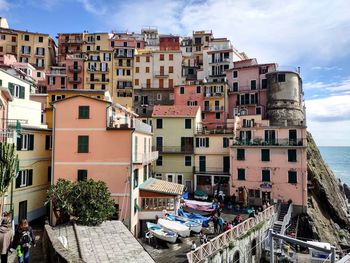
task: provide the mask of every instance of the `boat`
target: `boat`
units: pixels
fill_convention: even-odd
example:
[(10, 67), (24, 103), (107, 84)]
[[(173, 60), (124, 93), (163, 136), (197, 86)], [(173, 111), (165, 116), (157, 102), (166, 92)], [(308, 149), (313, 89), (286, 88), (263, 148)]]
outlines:
[(200, 233), (200, 232), (202, 228), (202, 223), (194, 219), (195, 220), (192, 220), (188, 218), (174, 215), (175, 214), (167, 214), (165, 218), (171, 221), (174, 221), (179, 222), (184, 225), (188, 227), (189, 227), (190, 230), (196, 233)]
[(178, 222), (174, 221), (172, 221), (160, 218), (159, 220), (158, 218), (158, 224), (162, 226), (165, 229), (172, 231), (176, 233), (180, 236), (182, 237), (186, 237), (190, 236), (190, 228)]
[(163, 229), (160, 225), (149, 222), (147, 222), (147, 227), (149, 231), (153, 236), (157, 238), (165, 241), (171, 243), (175, 243), (177, 239), (178, 235), (174, 232), (169, 230)]
[(191, 220), (195, 220), (202, 223), (202, 227), (208, 227), (209, 225), (209, 217), (206, 217), (196, 213), (185, 212), (182, 208), (178, 209), (178, 214), (183, 217), (187, 218)]
[(215, 211), (215, 208), (213, 204), (208, 202), (197, 201), (193, 200), (184, 200), (185, 206), (190, 208), (196, 210), (207, 212), (211, 212)]

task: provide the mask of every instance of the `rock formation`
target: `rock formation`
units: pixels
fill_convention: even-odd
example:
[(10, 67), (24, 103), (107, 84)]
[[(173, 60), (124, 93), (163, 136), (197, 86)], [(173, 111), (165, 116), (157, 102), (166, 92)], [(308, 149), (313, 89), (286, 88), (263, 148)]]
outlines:
[(348, 215), (347, 198), (344, 192), (344, 188), (331, 170), (324, 161), (310, 133), (307, 134), (308, 147), (307, 151), (308, 163), (308, 177), (309, 187), (308, 191), (309, 201), (307, 214), (301, 216), (299, 222), (299, 233), (302, 233), (302, 237), (316, 239), (324, 242), (328, 242), (339, 247), (350, 246), (350, 234), (348, 230), (349, 224)]

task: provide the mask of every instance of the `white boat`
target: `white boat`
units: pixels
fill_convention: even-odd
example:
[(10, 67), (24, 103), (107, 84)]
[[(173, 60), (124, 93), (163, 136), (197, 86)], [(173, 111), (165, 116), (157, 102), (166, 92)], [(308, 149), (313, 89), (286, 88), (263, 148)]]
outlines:
[(171, 221), (179, 222), (180, 223), (188, 227), (189, 227), (190, 230), (196, 233), (200, 233), (200, 232), (202, 229), (202, 223), (200, 222), (194, 221), (196, 220), (191, 220), (187, 218), (179, 216), (177, 216), (173, 214), (167, 214), (166, 218)]
[(174, 221), (172, 221), (160, 218), (159, 220), (158, 218), (158, 224), (162, 226), (164, 228), (168, 230), (170, 230), (176, 233), (180, 236), (182, 237), (186, 237), (190, 236), (190, 228), (178, 222)]
[(147, 223), (147, 227), (150, 233), (155, 237), (170, 243), (175, 243), (177, 239), (178, 235), (175, 232), (164, 229), (163, 229), (160, 225), (148, 222)]

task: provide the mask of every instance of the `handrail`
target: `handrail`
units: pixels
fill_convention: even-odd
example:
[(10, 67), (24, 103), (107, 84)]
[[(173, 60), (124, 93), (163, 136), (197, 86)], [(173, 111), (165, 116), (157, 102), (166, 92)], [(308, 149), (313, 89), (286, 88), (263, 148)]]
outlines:
[(200, 246), (193, 251), (187, 253), (187, 258), (189, 263), (198, 263), (210, 256), (221, 249), (228, 246), (230, 242), (235, 240), (246, 233), (252, 228), (264, 221), (270, 219), (274, 216), (275, 212), (275, 206), (271, 206), (266, 209), (257, 215), (256, 218), (249, 218), (231, 229), (217, 236), (211, 240), (207, 243)]
[(286, 229), (287, 224), (290, 222), (292, 211), (293, 213), (293, 206), (294, 205), (290, 204), (286, 215), (284, 216), (282, 224), (281, 231), (280, 233), (283, 234), (284, 234), (284, 233)]

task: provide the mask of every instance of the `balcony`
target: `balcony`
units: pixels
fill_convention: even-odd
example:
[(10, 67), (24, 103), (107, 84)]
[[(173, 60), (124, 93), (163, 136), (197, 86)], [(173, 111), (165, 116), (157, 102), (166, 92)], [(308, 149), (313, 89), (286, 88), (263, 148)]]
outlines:
[(150, 163), (158, 159), (159, 153), (158, 155), (158, 151), (153, 151), (151, 152), (141, 153), (137, 153), (133, 154), (133, 163), (136, 164), (140, 164), (145, 165)]
[(87, 71), (90, 72), (99, 72), (104, 73), (104, 72), (108, 73), (109, 72), (109, 68), (103, 68), (105, 69), (99, 68), (88, 68)]
[(70, 72), (79, 73), (82, 71), (82, 66), (76, 66), (78, 67), (74, 66), (69, 66), (68, 68)]
[(225, 169), (222, 167), (212, 167), (200, 166), (196, 166), (192, 168), (194, 173), (204, 174), (208, 174), (225, 175), (229, 175), (230, 173), (230, 169), (229, 167), (225, 167)]
[(151, 133), (153, 128), (149, 125), (137, 119), (128, 117), (110, 116), (109, 119), (109, 123), (107, 123), (107, 128), (110, 129), (116, 130), (121, 129), (121, 130), (130, 129), (135, 129), (135, 131), (147, 133)]
[(206, 92), (205, 95), (205, 97), (210, 97), (208, 98), (213, 97), (215, 98), (222, 97), (224, 96), (224, 92)]
[(16, 143), (17, 137), (15, 131), (10, 129), (0, 129), (0, 142), (12, 143)]
[(80, 77), (76, 78), (72, 77), (69, 77), (68, 80), (69, 82), (74, 83), (81, 83), (82, 82), (82, 78)]
[(212, 62), (212, 59), (209, 63), (209, 64), (218, 63), (229, 63), (230, 61), (230, 59), (228, 58), (224, 58), (222, 59), (214, 59)]
[(187, 145), (183, 146), (160, 146), (152, 147), (160, 153), (165, 154), (175, 154), (179, 153), (184, 154), (193, 154), (194, 152), (194, 146), (192, 145)]
[(168, 78), (169, 76), (169, 74), (164, 73), (166, 72), (161, 71), (159, 72), (155, 72), (154, 74), (155, 78)]
[(212, 134), (229, 134), (233, 135), (234, 131), (234, 129), (233, 128), (229, 128), (225, 125), (220, 126), (222, 127), (217, 126), (216, 128), (209, 128), (201, 127), (203, 128), (198, 127), (197, 130), (196, 129), (198, 135), (203, 134), (201, 135)]
[(63, 67), (63, 69), (53, 69), (46, 74), (49, 75), (55, 75), (55, 76), (59, 75), (63, 76), (66, 75), (66, 71)]
[(225, 77), (226, 75), (227, 74), (223, 71), (224, 72), (218, 72), (210, 73), (209, 77)]
[(82, 39), (80, 38), (65, 38), (60, 44), (64, 43), (75, 44), (82, 44)]
[(105, 82), (109, 82), (109, 78), (101, 79), (96, 79), (98, 78), (90, 79), (88, 76), (86, 79), (86, 82), (92, 83)]
[(203, 112), (213, 112), (220, 111), (224, 111), (224, 106), (220, 106), (210, 107), (205, 106), (203, 109)]
[(128, 82), (118, 81), (116, 88), (119, 89), (132, 89), (133, 87), (132, 82)]
[(233, 142), (232, 146), (263, 146), (284, 147), (306, 147), (306, 138), (302, 139), (291, 140), (287, 139), (276, 139), (266, 140), (262, 138), (246, 139), (238, 139), (236, 138)]

